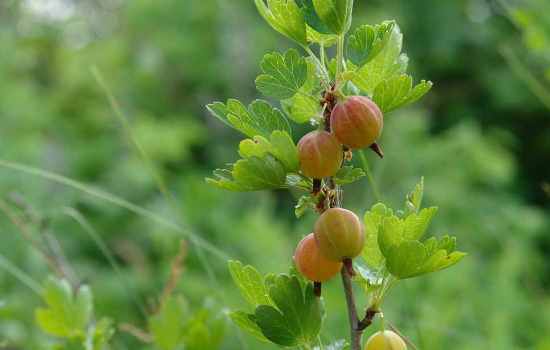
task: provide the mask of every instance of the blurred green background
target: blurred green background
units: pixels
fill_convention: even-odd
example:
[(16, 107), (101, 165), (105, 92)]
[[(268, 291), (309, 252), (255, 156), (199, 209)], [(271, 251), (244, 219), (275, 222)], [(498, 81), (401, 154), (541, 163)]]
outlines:
[[(33, 310), (43, 302), (13, 272), (14, 265), (40, 284), (51, 272), (30, 242), (35, 239), (57, 248), (78, 280), (89, 282), (94, 292), (97, 315), (145, 329), (144, 309), (162, 292), (181, 239), (186, 237), (189, 248), (183, 275), (176, 288), (194, 308), (206, 303), (219, 312), (244, 305), (227, 272), (225, 259), (204, 249), (204, 244), (189, 237), (200, 237), (233, 258), (257, 266), (262, 273), (287, 271), (296, 242), (311, 230), (314, 215), (298, 220), (293, 215), (294, 196), (285, 192), (228, 194), (203, 182), (214, 168), (237, 159), (239, 135), (205, 113), (204, 104), (232, 97), (248, 102), (258, 96), (254, 86), (259, 61), (265, 52), (289, 47), (290, 43), (268, 27), (257, 13), (251, 0), (0, 0), (0, 235), (0, 349), (43, 349), (52, 340), (34, 326)], [(456, 234), (461, 249), (471, 254), (458, 266), (435, 275), (401, 283), (386, 299), (385, 316), (422, 349), (550, 349), (550, 92), (550, 2), (543, 0), (513, 3), (510, 9), (501, 1), (373, 0), (356, 2), (354, 25), (395, 18), (401, 26), (415, 77), (434, 81), (435, 87), (421, 105), (387, 117), (383, 144), (387, 157), (382, 161), (370, 156), (376, 181), (387, 203), (400, 207), (404, 196), (423, 175), (426, 183), (426, 205), (441, 206), (431, 232)], [(17, 162), (60, 174), (124, 198), (185, 227), (183, 233), (72, 188), (6, 166), (7, 162)], [(148, 166), (137, 153), (91, 70), (96, 65), (131, 125), (134, 135), (149, 155), (155, 172), (163, 178), (174, 201), (162, 196)], [(322, 332), (325, 343), (348, 336), (341, 285), (337, 279), (329, 283), (325, 297), (328, 315)], [(275, 349), (250, 338), (228, 322), (222, 349)], [(361, 214), (375, 202), (366, 181), (361, 181), (347, 192), (346, 205)], [(112, 341), (112, 349), (149, 349), (129, 333), (119, 330)], [(118, 275), (89, 234), (90, 228), (100, 236), (122, 269)], [(18, 217), (19, 228), (8, 218)]]

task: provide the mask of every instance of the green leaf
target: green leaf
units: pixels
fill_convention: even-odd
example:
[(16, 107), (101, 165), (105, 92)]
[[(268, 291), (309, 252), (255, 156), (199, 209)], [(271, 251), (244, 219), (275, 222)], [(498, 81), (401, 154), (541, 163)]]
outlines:
[[(397, 24), (395, 24), (387, 43), (379, 54), (362, 67), (354, 67), (357, 69), (346, 73), (355, 85), (367, 94), (372, 95), (376, 87), (382, 82), (398, 75), (405, 73), (408, 63), (408, 58), (405, 54), (401, 54), (403, 36)], [(354, 65), (350, 61), (350, 66)]]
[(300, 197), (295, 207), (295, 215), (297, 218), (301, 218), (307, 211), (308, 210), (315, 210), (318, 202), (318, 197), (310, 194), (308, 194)]
[(231, 170), (227, 169), (217, 169), (214, 173), (215, 178), (207, 178), (206, 182), (226, 190), (241, 192), (286, 188), (286, 182), (287, 178), (286, 171), (283, 164), (274, 157), (269, 154), (262, 158), (253, 157), (242, 159), (233, 164)]
[(357, 181), (366, 175), (363, 169), (359, 168), (355, 168), (352, 166), (345, 166), (338, 170), (334, 177), (334, 180), (337, 185), (343, 185), (350, 184)]
[(394, 21), (387, 21), (373, 26), (369, 25), (364, 25), (357, 28), (348, 38), (347, 52), (349, 60), (354, 64), (361, 67), (370, 61), (379, 54), (388, 42), (392, 34), (395, 23)]
[(406, 240), (390, 248), (386, 257), (388, 270), (396, 277), (402, 279), (414, 277), (425, 274), (442, 270), (451, 266), (459, 262), (467, 254), (460, 252), (445, 249), (441, 247), (451, 248), (454, 250), (454, 239), (446, 236), (439, 241), (431, 239), (424, 244), (418, 241), (410, 240)]
[(285, 168), (287, 173), (294, 172), (298, 172), (299, 168), (299, 160), (298, 151), (297, 147), (288, 133), (280, 131), (274, 131), (271, 136), (271, 143), (272, 147), (270, 152), (283, 164)]
[(257, 135), (263, 136), (269, 138), (272, 132), (276, 130), (286, 131), (290, 136), (292, 133), (290, 124), (282, 112), (277, 109), (272, 107), (268, 102), (261, 100), (254, 101), (246, 108), (240, 101), (233, 99), (229, 99), (226, 104), (219, 102), (212, 103), (207, 106), (208, 111), (214, 116), (226, 124), (248, 136), (253, 137)]
[(256, 136), (252, 139), (243, 140), (239, 145), (239, 153), (241, 157), (246, 158), (256, 157), (259, 158), (263, 158), (269, 153), (282, 163), (285, 168), (286, 172), (297, 172), (299, 168), (298, 150), (292, 139), (288, 133), (280, 131), (274, 131), (271, 136), (269, 141), (261, 136)]
[(301, 9), (294, 0), (267, 0), (267, 4), (262, 0), (255, 0), (256, 7), (262, 16), (270, 25), (274, 29), (285, 36), (304, 46), (308, 45), (307, 44), (306, 26), (305, 21), (304, 14)]
[(255, 321), (255, 315), (246, 313), (242, 311), (237, 311), (233, 312), (229, 312), (229, 316), (233, 322), (239, 326), (240, 328), (249, 333), (259, 340), (265, 342), (269, 341), (263, 334), (260, 328)]
[(298, 5), (302, 8), (307, 26), (317, 33), (324, 35), (328, 35), (332, 36), (337, 37), (328, 27), (321, 19), (318, 15), (316, 11), (312, 0), (297, 0)]
[(419, 239), (423, 236), (432, 219), (437, 212), (438, 208), (437, 207), (423, 208), (418, 214), (414, 213), (407, 216), (404, 221), (403, 232), (402, 234), (404, 239), (414, 240)]
[(326, 345), (321, 348), (319, 347), (315, 347), (314, 350), (349, 350), (349, 345), (346, 340), (340, 339), (342, 340), (338, 340), (330, 344)]
[(90, 288), (86, 285), (81, 286), (74, 294), (68, 281), (63, 279), (59, 280), (52, 277), (47, 280), (44, 286), (42, 297), (48, 308), (40, 308), (35, 311), (35, 316), (38, 326), (45, 332), (55, 336), (67, 338), (84, 336), (88, 325), (91, 319), (93, 310), (92, 295)]
[(307, 28), (307, 38), (308, 42), (315, 43), (325, 48), (329, 48), (337, 43), (338, 37), (337, 35), (320, 33), (316, 30), (308, 25)]
[(218, 313), (218, 308), (214, 308), (214, 305), (206, 304), (189, 318), (186, 321), (183, 327), (184, 331), (182, 337), (184, 348), (186, 350), (218, 349), (223, 340), (225, 329), (225, 317)]
[(424, 178), (422, 177), (419, 183), (415, 186), (414, 190), (407, 195), (404, 207), (406, 214), (416, 213), (420, 210), (422, 202), (424, 190)]
[(275, 308), (267, 305), (260, 305), (255, 312), (255, 319), (263, 334), (267, 339), (276, 344), (283, 346), (294, 346), (298, 344), (298, 340), (295, 331), (287, 322), (283, 314)]
[(378, 270), (383, 266), (384, 257), (379, 247), (378, 238), (383, 222), (385, 218), (393, 216), (393, 211), (385, 206), (383, 203), (377, 203), (370, 209), (372, 210), (366, 212), (364, 217), (365, 229), (365, 244), (363, 249), (362, 256), (368, 266), (373, 269)]
[(245, 266), (239, 261), (229, 261), (228, 264), (229, 270), (234, 282), (240, 290), (242, 296), (248, 303), (254, 307), (261, 305), (270, 305), (272, 304), (266, 289), (263, 276), (252, 266), (249, 265)]
[(425, 81), (423, 80), (413, 88), (411, 76), (403, 74), (404, 75), (395, 76), (378, 84), (374, 92), (373, 99), (383, 112), (387, 113), (399, 108), (417, 101), (429, 91), (433, 85), (430, 81)]
[(256, 79), (256, 86), (259, 91), (266, 96), (272, 97), (281, 100), (287, 99), (293, 97), (306, 82), (308, 71), (308, 66), (305, 58), (300, 56), (296, 49), (291, 49), (286, 52), (284, 56), (276, 52), (265, 55), (261, 63), (261, 67), (263, 74)]
[(333, 34), (345, 34), (349, 29), (351, 25), (353, 6), (353, 0), (313, 0), (313, 5), (316, 13), (321, 20), (330, 30)]
[(165, 302), (163, 306), (159, 312), (149, 318), (149, 330), (153, 338), (154, 343), (156, 347), (162, 350), (173, 350), (182, 345), (182, 340), (184, 321), (184, 311), (179, 300), (175, 297), (169, 297)]
[(315, 65), (311, 60), (307, 60), (308, 69), (306, 83), (300, 88), (300, 92), (291, 98), (281, 101), (283, 109), (290, 119), (298, 123), (303, 123), (308, 122), (313, 118), (319, 118), (321, 109), (319, 98), (315, 98), (314, 96), (320, 96), (320, 81), (317, 73), (317, 69)]
[(113, 321), (107, 318), (103, 318), (98, 322), (94, 326), (93, 332), (89, 332), (89, 336), (87, 342), (92, 344), (91, 350), (103, 350), (107, 349), (107, 345), (115, 333), (115, 329), (113, 325)]
[(255, 312), (255, 318), (256, 322), (261, 329), (266, 338), (279, 345), (286, 346), (292, 346), (308, 344), (312, 344), (316, 339), (319, 333), (321, 325), (323, 312), (318, 298), (314, 296), (312, 286), (309, 282), (304, 293), (297, 277), (292, 277), (283, 274), (276, 277), (271, 283), (269, 294), (276, 307), (264, 305), (259, 306)]
[(358, 273), (355, 278), (355, 281), (359, 282), (363, 287), (367, 293), (371, 293), (373, 291), (382, 287), (384, 281), (384, 277), (380, 270), (374, 270), (368, 266), (364, 266), (357, 262), (353, 264), (355, 268)]

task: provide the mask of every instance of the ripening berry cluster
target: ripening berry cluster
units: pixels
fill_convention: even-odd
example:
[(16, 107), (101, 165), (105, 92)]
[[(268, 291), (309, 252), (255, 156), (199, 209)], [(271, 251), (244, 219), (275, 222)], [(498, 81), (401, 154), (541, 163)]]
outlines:
[[(298, 147), (301, 171), (305, 176), (319, 180), (329, 177), (334, 176), (341, 167), (344, 159), (344, 146), (349, 149), (358, 149), (368, 147), (374, 144), (381, 134), (383, 126), (383, 116), (378, 106), (366, 96), (352, 96), (334, 106), (330, 115), (330, 131), (314, 131), (307, 134), (300, 140)], [(365, 235), (362, 223), (356, 214), (346, 209), (340, 208), (330, 208), (322, 213), (315, 224), (314, 231), (303, 239), (298, 245), (294, 257), (296, 265), (301, 274), (313, 282), (325, 282), (341, 271), (343, 263), (348, 263), (360, 254), (364, 245)]]
[(343, 152), (344, 146), (350, 149), (359, 149), (368, 147), (374, 144), (381, 134), (383, 126), (383, 114), (377, 105), (366, 96), (353, 96), (335, 106), (331, 113), (330, 122), (330, 131), (313, 131), (307, 134), (299, 141), (298, 146), (301, 170), (305, 176), (316, 179), (320, 179), (332, 176), (340, 169), (343, 159)]

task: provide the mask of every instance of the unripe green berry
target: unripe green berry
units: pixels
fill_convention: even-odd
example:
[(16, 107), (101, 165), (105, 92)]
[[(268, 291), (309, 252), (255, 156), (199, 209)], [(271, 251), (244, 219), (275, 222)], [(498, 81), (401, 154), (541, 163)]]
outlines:
[(373, 334), (368, 340), (366, 345), (365, 350), (406, 350), (407, 348), (406, 344), (402, 338), (399, 335), (392, 331), (387, 330), (385, 331), (380, 331)]
[(359, 255), (363, 249), (365, 237), (363, 227), (358, 217), (351, 211), (341, 208), (332, 208), (325, 211), (318, 219), (315, 225), (314, 232), (315, 238), (319, 246), (321, 253), (330, 260), (339, 261), (346, 259), (352, 259)]
[(361, 96), (352, 96), (346, 100), (337, 104), (333, 110), (331, 116), (331, 130), (339, 141), (343, 144), (353, 149), (358, 149), (371, 146), (381, 135), (383, 127), (383, 115), (380, 109), (372, 100), (367, 97)]
[(303, 174), (308, 177), (318, 179), (335, 175), (342, 163), (343, 159), (343, 147), (333, 135), (325, 131), (313, 131), (302, 137), (298, 144), (298, 148), (300, 163), (300, 167)]
[(342, 267), (342, 263), (329, 260), (320, 253), (318, 246), (313, 234), (313, 232), (304, 238), (298, 245), (295, 252), (294, 259), (297, 268), (300, 273), (309, 280), (315, 282), (324, 282), (330, 279), (340, 272)]

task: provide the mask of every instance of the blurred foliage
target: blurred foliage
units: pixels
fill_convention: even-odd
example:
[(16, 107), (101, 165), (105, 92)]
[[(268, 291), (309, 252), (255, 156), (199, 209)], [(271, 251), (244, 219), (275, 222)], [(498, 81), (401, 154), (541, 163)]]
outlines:
[[(208, 115), (202, 106), (211, 101), (235, 97), (250, 103), (256, 96), (254, 82), (262, 55), (284, 45), (284, 40), (263, 23), (252, 2), (161, 0), (157, 1), (9, 0), (0, 2), (0, 137), (1, 159), (15, 161), (52, 171), (103, 189), (153, 211), (213, 244), (228, 256), (258, 267), (262, 272), (283, 270), (291, 259), (293, 246), (311, 225), (313, 217), (295, 221), (293, 204), (297, 198), (282, 193), (228, 194), (206, 185), (203, 179), (217, 165), (234, 161), (238, 135)], [(528, 38), (546, 26), (550, 4), (543, 0), (529, 13), (529, 3), (513, 4), (530, 14), (519, 30), (500, 3), (472, 0), (453, 2), (433, 0), (391, 1), (374, 0), (356, 5), (356, 23), (375, 23), (395, 17), (403, 28), (415, 76), (431, 78), (435, 84), (423, 109), (409, 109), (386, 117), (383, 162), (370, 156), (375, 180), (384, 200), (399, 208), (404, 194), (425, 175), (425, 206), (435, 203), (441, 208), (433, 223), (435, 231), (459, 233), (460, 248), (471, 255), (456, 269), (418, 281), (405, 281), (398, 292), (389, 294), (385, 316), (422, 349), (548, 349), (550, 320), (550, 249), (548, 199), (541, 186), (550, 179), (550, 114), (501, 55), (502, 44), (519, 51), (528, 46), (528, 64), (548, 57), (548, 41)], [(115, 325), (128, 324), (147, 330), (147, 300), (159, 294), (168, 279), (182, 232), (57, 183), (1, 166), (0, 178), (2, 243), (0, 249), (0, 348), (43, 349), (52, 339), (34, 325), (34, 309), (43, 305), (31, 287), (51, 273), (46, 262), (30, 242), (37, 242), (66, 261), (78, 280), (87, 281), (94, 292), (95, 315), (112, 319)], [(207, 295), (213, 300), (207, 310), (239, 305), (240, 297), (231, 282), (225, 260), (207, 251), (199, 239), (190, 239), (189, 255), (175, 290), (184, 295), (193, 315), (200, 315)], [(132, 145), (90, 70), (93, 65), (101, 72), (160, 176), (174, 195), (173, 202), (158, 193), (155, 178)], [(326, 288), (327, 319), (322, 334), (344, 334), (345, 317), (341, 291), (336, 280)], [(347, 191), (346, 204), (360, 213), (376, 203), (365, 179)], [(273, 348), (243, 336), (229, 324), (221, 349)], [(151, 348), (119, 328), (112, 339), (112, 349)], [(89, 229), (107, 246), (120, 270), (114, 269)], [(87, 221), (77, 220), (67, 213), (76, 211)], [(303, 130), (294, 130), (295, 139)], [(338, 339), (327, 337), (325, 344)]]

